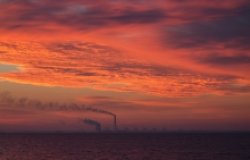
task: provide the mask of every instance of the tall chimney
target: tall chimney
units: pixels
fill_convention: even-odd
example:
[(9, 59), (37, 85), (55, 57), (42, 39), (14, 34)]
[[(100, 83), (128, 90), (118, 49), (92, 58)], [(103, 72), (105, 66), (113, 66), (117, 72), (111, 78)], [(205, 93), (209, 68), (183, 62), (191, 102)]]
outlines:
[(113, 125), (114, 129), (113, 127), (114, 131), (117, 131), (117, 119), (116, 115), (113, 116), (114, 120), (114, 125), (113, 123), (114, 127)]

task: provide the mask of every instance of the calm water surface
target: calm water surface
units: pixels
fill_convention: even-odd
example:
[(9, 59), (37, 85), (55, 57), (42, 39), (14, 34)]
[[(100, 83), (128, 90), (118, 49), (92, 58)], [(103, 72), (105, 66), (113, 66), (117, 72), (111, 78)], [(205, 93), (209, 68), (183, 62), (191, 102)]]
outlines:
[(250, 134), (0, 134), (0, 160), (250, 160)]

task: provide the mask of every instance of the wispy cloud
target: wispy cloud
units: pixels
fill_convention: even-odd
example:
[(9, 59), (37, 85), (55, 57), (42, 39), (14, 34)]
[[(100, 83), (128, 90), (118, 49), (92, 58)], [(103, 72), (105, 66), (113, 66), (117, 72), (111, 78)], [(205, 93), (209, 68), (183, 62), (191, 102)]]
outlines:
[[(221, 86), (229, 86), (241, 83), (237, 80), (242, 78), (228, 75), (210, 75), (192, 71), (187, 69), (171, 66), (168, 67), (152, 63), (142, 60), (134, 59), (116, 50), (106, 46), (96, 44), (76, 42), (58, 43), (29, 43), (22, 43), (14, 44), (17, 46), (12, 48), (7, 45), (2, 44), (1, 49), (7, 53), (0, 56), (1, 60), (6, 62), (19, 64), (23, 67), (23, 71), (19, 72), (1, 74), (1, 77), (6, 79), (24, 83), (28, 83), (44, 85), (49, 85), (75, 87), (84, 87), (86, 86), (98, 89), (132, 92), (136, 92), (156, 94), (167, 96), (179, 96), (203, 94), (205, 92), (218, 93), (223, 94), (224, 90), (220, 90)], [(247, 86), (249, 84), (246, 84), (241, 87)], [(230, 91), (230, 87), (226, 88)], [(233, 88), (231, 92), (235, 92)]]

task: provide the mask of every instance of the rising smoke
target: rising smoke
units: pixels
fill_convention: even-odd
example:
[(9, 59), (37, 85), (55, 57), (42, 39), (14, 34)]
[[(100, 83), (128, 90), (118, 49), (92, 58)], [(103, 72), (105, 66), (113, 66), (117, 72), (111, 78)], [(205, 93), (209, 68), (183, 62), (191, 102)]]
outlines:
[(83, 122), (88, 125), (95, 126), (97, 132), (101, 132), (101, 124), (98, 122), (94, 120), (88, 119), (84, 119), (84, 121)]
[(75, 103), (67, 103), (61, 104), (57, 102), (42, 102), (38, 100), (35, 100), (23, 97), (21, 98), (15, 98), (8, 92), (1, 92), (0, 95), (0, 108), (1, 106), (12, 107), (16, 107), (24, 109), (26, 108), (38, 110), (51, 111), (74, 111), (83, 112), (85, 111), (103, 114), (110, 116), (112, 116), (113, 120), (113, 127), (116, 132), (117, 128), (116, 116), (114, 113), (104, 110), (95, 108), (81, 104)]

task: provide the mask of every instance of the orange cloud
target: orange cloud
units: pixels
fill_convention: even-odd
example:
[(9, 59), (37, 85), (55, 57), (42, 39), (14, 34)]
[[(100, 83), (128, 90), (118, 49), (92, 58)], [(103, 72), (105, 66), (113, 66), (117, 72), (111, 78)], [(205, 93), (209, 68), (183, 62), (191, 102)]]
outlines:
[(242, 84), (242, 78), (228, 75), (210, 75), (172, 66), (168, 67), (156, 64), (143, 60), (134, 59), (128, 56), (121, 51), (113, 49), (109, 47), (92, 43), (70, 42), (61, 43), (57, 42), (51, 43), (25, 42), (27, 43), (1, 43), (1, 51), (0, 60), (3, 62), (16, 64), (21, 66), (22, 70), (18, 72), (2, 73), (1, 77), (5, 79), (22, 83), (27, 83), (52, 86), (83, 87), (92, 87), (97, 89), (147, 93), (163, 95), (164, 96), (174, 96), (197, 95), (206, 93), (221, 94), (239, 92), (248, 92), (249, 88), (248, 82)]

